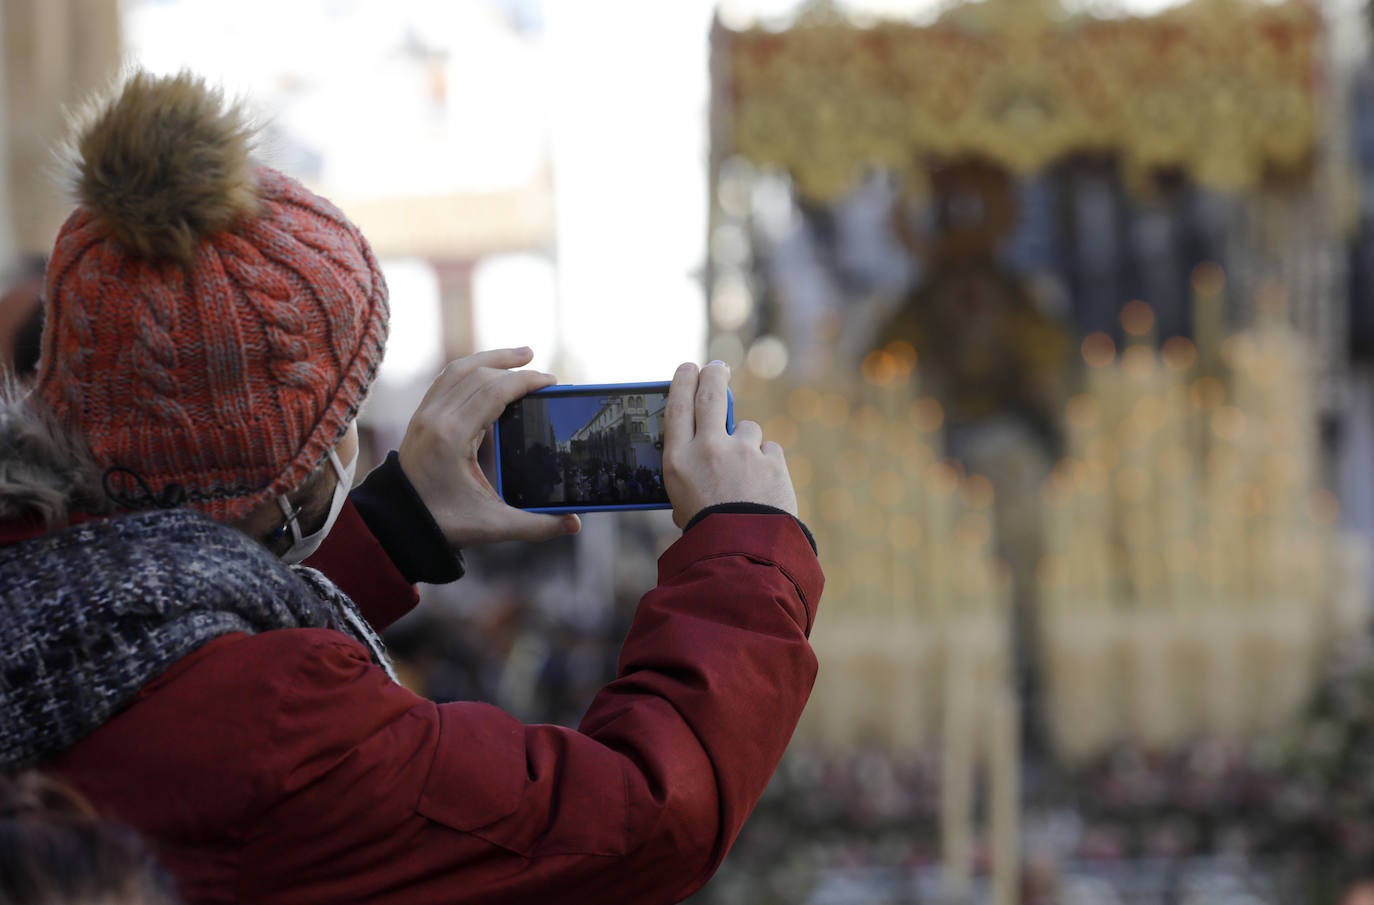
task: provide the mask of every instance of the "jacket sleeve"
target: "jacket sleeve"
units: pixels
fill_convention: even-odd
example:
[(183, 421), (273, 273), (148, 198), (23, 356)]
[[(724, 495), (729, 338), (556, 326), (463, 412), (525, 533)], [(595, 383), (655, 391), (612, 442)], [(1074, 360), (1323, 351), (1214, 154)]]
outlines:
[(419, 597), (416, 586), (403, 575), (361, 516), (350, 499), (345, 504), (337, 520), (318, 551), (306, 560), (306, 564), (321, 571), (358, 605), (365, 617), (379, 633), (418, 605)]
[(388, 682), (355, 643), (323, 631), (277, 712), (264, 771), (282, 782), (245, 857), (244, 899), (261, 902), (676, 902), (698, 889), (718, 867), (773, 772), (800, 718), (817, 666), (807, 639), (824, 580), (814, 554), (794, 518), (768, 515), (713, 515), (670, 548), (660, 560), (659, 584), (644, 597), (625, 642), (616, 679), (597, 695), (579, 729), (524, 725), (492, 706), (472, 703), (432, 704)]
[(628, 824), (635, 839), (654, 839), (662, 849), (653, 859), (677, 902), (705, 884), (724, 858), (773, 773), (795, 729), (815, 679), (816, 662), (808, 641), (823, 583), (822, 572), (800, 524), (788, 515), (711, 515), (660, 559), (658, 586), (642, 600), (620, 658), (617, 678), (597, 696), (581, 725), (582, 731), (631, 763)]

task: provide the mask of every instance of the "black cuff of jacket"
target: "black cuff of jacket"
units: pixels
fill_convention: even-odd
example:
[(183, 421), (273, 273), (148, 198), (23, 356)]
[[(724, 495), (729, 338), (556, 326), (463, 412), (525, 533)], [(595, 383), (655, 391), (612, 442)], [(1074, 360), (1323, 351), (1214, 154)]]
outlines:
[(400, 466), (397, 451), (391, 451), (384, 462), (372, 470), (361, 484), (351, 492), (350, 499), (399, 572), (411, 583), (443, 584), (457, 580), (465, 574), (465, 567), (461, 552), (452, 550), (438, 525)]
[[(763, 504), (744, 502), (732, 502), (712, 505), (701, 510), (690, 520), (684, 529), (684, 534), (691, 529), (709, 515), (718, 513), (733, 514), (761, 514), (792, 515), (784, 510)], [(803, 532), (814, 552), (818, 553), (817, 544), (813, 535), (804, 523), (798, 518), (792, 516)]]

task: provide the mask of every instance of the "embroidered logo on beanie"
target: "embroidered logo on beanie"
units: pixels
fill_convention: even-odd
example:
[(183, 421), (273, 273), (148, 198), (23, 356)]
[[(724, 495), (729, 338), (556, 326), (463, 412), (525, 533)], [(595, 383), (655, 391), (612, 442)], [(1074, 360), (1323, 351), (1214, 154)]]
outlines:
[(243, 111), (192, 74), (158, 77), (139, 72), (83, 115), (68, 150), (77, 207), (59, 232), (46, 276), (47, 314), (36, 391), (60, 419), (84, 437), (100, 465), (132, 473), (157, 496), (176, 486), (188, 505), (230, 522), (272, 497), (295, 489), (319, 466), (355, 417), (383, 355), (388, 319), (387, 290), (375, 257), (361, 233), (338, 209), (288, 176), (252, 162), (252, 129)]

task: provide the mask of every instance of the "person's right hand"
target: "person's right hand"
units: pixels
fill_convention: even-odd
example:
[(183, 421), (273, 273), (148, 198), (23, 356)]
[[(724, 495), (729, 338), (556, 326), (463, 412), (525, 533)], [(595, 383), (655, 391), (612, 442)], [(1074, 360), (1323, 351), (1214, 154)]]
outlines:
[(539, 541), (580, 530), (579, 516), (533, 513), (510, 507), (500, 498), (485, 477), (477, 459), (479, 446), (487, 431), (508, 404), (533, 391), (555, 383), (553, 375), (517, 369), (531, 362), (532, 352), (527, 348), (483, 351), (450, 363), (434, 382), (411, 419), (398, 451), (401, 468), (453, 548), (459, 549), (481, 544), (513, 540)]
[(673, 521), (682, 529), (704, 508), (723, 503), (745, 502), (771, 506), (796, 516), (799, 508), (781, 445), (764, 439), (761, 427), (753, 421), (738, 421), (733, 434), (726, 433), (728, 366), (714, 361), (700, 370), (692, 363), (680, 365), (668, 391), (663, 458), (665, 487), (673, 507)]

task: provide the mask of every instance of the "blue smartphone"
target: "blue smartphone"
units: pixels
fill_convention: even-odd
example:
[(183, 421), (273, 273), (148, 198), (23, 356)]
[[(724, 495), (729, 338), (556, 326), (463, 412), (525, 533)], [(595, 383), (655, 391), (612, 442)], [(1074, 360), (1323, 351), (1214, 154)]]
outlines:
[[(664, 420), (669, 383), (663, 382), (599, 385), (558, 385), (536, 391), (507, 406), (494, 427), (496, 491), (510, 506), (531, 511), (552, 513), (637, 510), (672, 508), (664, 486), (662, 467)], [(726, 431), (734, 430), (733, 397), (727, 396)]]

